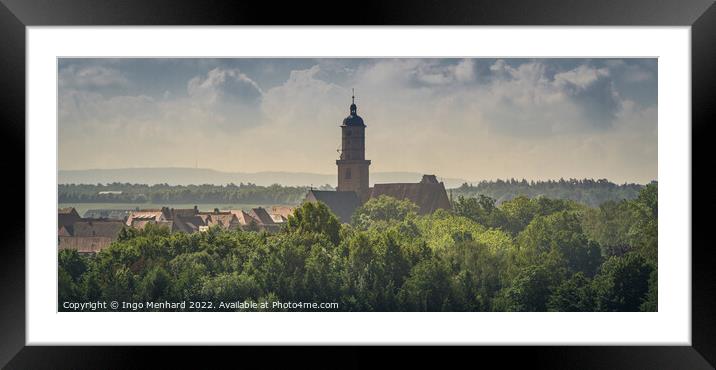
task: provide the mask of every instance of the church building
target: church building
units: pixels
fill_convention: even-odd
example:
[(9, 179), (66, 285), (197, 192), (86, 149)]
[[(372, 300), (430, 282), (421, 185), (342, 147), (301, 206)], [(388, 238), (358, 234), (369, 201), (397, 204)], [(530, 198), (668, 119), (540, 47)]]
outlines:
[(306, 201), (325, 203), (339, 218), (341, 222), (350, 223), (352, 215), (357, 208), (371, 198), (383, 195), (389, 196), (399, 199), (407, 199), (419, 206), (419, 214), (429, 214), (438, 209), (450, 209), (450, 203), (443, 183), (438, 181), (435, 175), (424, 175), (419, 183), (399, 183), (377, 184), (371, 188), (369, 184), (369, 167), (372, 161), (365, 159), (365, 134), (366, 126), (363, 119), (357, 114), (357, 106), (353, 95), (348, 115), (343, 121), (341, 126), (341, 146), (339, 158), (336, 162), (337, 168), (337, 191), (328, 191), (310, 190), (306, 197)]

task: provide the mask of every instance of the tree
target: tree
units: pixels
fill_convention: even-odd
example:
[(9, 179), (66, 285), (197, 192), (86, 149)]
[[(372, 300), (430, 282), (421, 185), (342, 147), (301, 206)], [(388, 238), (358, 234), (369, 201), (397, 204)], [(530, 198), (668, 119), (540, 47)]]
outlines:
[(85, 286), (82, 281), (84, 275), (88, 269), (88, 261), (75, 250), (61, 250), (58, 254), (58, 294), (59, 302), (72, 301), (81, 301), (85, 299), (86, 293)]
[(645, 299), (640, 308), (641, 311), (652, 312), (658, 312), (658, 272), (655, 268), (651, 273), (649, 281), (649, 286), (647, 294)]
[(509, 286), (502, 292), (500, 297), (496, 301), (495, 308), (499, 311), (518, 311), (529, 312), (546, 311), (548, 300), (554, 290), (561, 282), (565, 273), (564, 263), (557, 252), (553, 250), (544, 263), (530, 265), (520, 270)]
[[(570, 201), (519, 197), (501, 204), (487, 197), (457, 200), (454, 211), (440, 210), (428, 215), (417, 215), (413, 204), (389, 198), (380, 198), (362, 209), (355, 225), (341, 225), (325, 205), (313, 202), (302, 205), (279, 232), (272, 233), (210, 228), (207, 232), (187, 233), (170, 233), (168, 229), (151, 225), (143, 230), (125, 229), (118, 240), (94, 256), (83, 256), (74, 251), (58, 251), (59, 301), (220, 300), (319, 302), (338, 302), (341, 311), (637, 311), (656, 311), (658, 307), (658, 274), (656, 266), (656, 184), (646, 187), (637, 199), (605, 204), (599, 209), (589, 210)], [(611, 246), (623, 242), (630, 247), (619, 253), (611, 249), (600, 250), (600, 240)], [(579, 180), (563, 180), (558, 182), (545, 182), (546, 186), (578, 187)], [(526, 181), (510, 180), (499, 186), (529, 187)], [(608, 186), (597, 180), (594, 186)], [(256, 185), (245, 185), (247, 192)]]
[(74, 282), (78, 282), (83, 274), (87, 271), (87, 264), (85, 259), (75, 250), (61, 250), (58, 254), (58, 261), (60, 270), (64, 270)]
[(418, 206), (406, 199), (401, 200), (388, 196), (383, 195), (369, 200), (355, 211), (352, 220), (352, 224), (358, 228), (365, 230), (372, 224), (376, 222), (383, 221), (387, 222), (392, 221), (403, 221), (409, 216), (414, 216), (418, 210)]
[(106, 280), (103, 284), (104, 287), (103, 292), (103, 299), (109, 301), (124, 301), (129, 302), (133, 301), (135, 289), (135, 280), (133, 275), (127, 267), (121, 267), (115, 270), (104, 270), (106, 275), (105, 276)]
[(581, 224), (581, 220), (578, 213), (571, 211), (562, 211), (546, 216), (537, 216), (518, 237), (519, 246), (523, 257), (527, 262), (539, 259), (541, 254), (554, 250), (562, 254), (567, 262), (568, 270), (573, 273), (581, 271), (588, 277), (593, 276), (601, 262), (601, 252), (597, 243), (589, 240), (584, 233)]
[(594, 293), (591, 284), (591, 280), (586, 277), (582, 272), (577, 272), (568, 279), (563, 281), (555, 290), (549, 298), (547, 305), (548, 311), (571, 312), (585, 312), (594, 311)]
[(519, 196), (502, 204), (501, 208), (505, 216), (506, 225), (504, 226), (505, 230), (509, 232), (513, 235), (516, 235), (524, 229), (532, 220), (537, 213), (537, 207), (530, 199), (524, 196)]
[(340, 286), (340, 258), (337, 254), (337, 250), (326, 243), (322, 244), (318, 243), (312, 245), (308, 256), (305, 261), (306, 269), (305, 267), (304, 283), (306, 291), (312, 296), (311, 301), (324, 302), (332, 300), (339, 294)]
[(334, 245), (338, 245), (339, 239), (340, 223), (336, 217), (325, 204), (318, 202), (304, 202), (300, 207), (295, 210), (293, 214), (288, 216), (285, 228), (288, 232), (299, 233), (317, 233), (325, 235), (329, 238)]
[(451, 311), (449, 295), (451, 290), (448, 270), (442, 262), (434, 258), (419, 262), (411, 271), (410, 276), (406, 281), (399, 293), (399, 298), (404, 305), (406, 310), (415, 311)]
[(173, 300), (172, 283), (171, 276), (161, 267), (155, 267), (148, 272), (141, 281), (138, 288), (138, 295), (141, 299), (150, 301)]
[(653, 269), (642, 256), (635, 253), (630, 253), (622, 257), (612, 257), (605, 261), (599, 273), (594, 279), (593, 284), (596, 297), (597, 306), (600, 311), (639, 311), (641, 304), (645, 301), (649, 288), (649, 279)]
[(367, 233), (358, 231), (347, 241), (348, 255), (345, 262), (344, 275), (344, 288), (346, 292), (344, 303), (352, 309), (359, 310), (375, 310), (378, 303), (378, 296), (380, 292), (376, 291), (383, 273), (379, 264), (378, 253), (375, 249)]
[(633, 213), (633, 221), (632, 226), (629, 231), (630, 241), (636, 251), (649, 262), (656, 265), (658, 261), (658, 205), (657, 184), (653, 183), (648, 185), (640, 192), (638, 197), (635, 201), (631, 202)]
[(205, 300), (212, 300), (228, 302), (256, 300), (261, 294), (261, 290), (256, 281), (251, 276), (244, 274), (239, 274), (235, 273), (221, 273), (214, 277), (204, 277), (202, 285), (200, 295)]
[(602, 257), (607, 258), (613, 256), (621, 256), (628, 252), (632, 249), (631, 243), (629, 239), (629, 230), (633, 222), (631, 207), (629, 201), (624, 201), (618, 202), (608, 201), (600, 205), (599, 208), (587, 210), (584, 214), (583, 221), (583, 226), (586, 236), (600, 244)]
[(73, 280), (70, 274), (64, 269), (59, 269), (58, 274), (58, 306), (61, 311), (62, 309), (62, 302), (75, 302), (81, 299), (81, 294), (76, 283)]
[(503, 285), (502, 274), (506, 267), (505, 253), (500, 250), (495, 250), (488, 245), (479, 241), (471, 240), (458, 243), (452, 248), (447, 248), (437, 251), (437, 256), (449, 269), (453, 282), (452, 291), (453, 299), (452, 303), (456, 310), (467, 311), (489, 311), (492, 303), (492, 299)]
[(397, 237), (394, 232), (390, 232), (380, 236), (380, 247), (382, 250), (383, 270), (385, 279), (390, 283), (391, 281), (395, 288), (402, 286), (405, 278), (409, 272), (410, 268), (409, 262), (406, 258), (400, 245), (398, 244)]

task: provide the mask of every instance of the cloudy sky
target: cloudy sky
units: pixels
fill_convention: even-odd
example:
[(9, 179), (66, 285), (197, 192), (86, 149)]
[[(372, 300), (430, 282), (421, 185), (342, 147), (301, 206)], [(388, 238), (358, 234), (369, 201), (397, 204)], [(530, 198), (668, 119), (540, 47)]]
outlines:
[(657, 178), (657, 59), (60, 59), (58, 67), (59, 101), (59, 166), (61, 170), (141, 167), (196, 167), (239, 172), (276, 171), (334, 173), (342, 119), (348, 114), (352, 87), (356, 91), (357, 110), (367, 124), (366, 157), (372, 160), (371, 171), (412, 171), (475, 181), (500, 178), (552, 179), (565, 178), (606, 178), (616, 182), (647, 182)]

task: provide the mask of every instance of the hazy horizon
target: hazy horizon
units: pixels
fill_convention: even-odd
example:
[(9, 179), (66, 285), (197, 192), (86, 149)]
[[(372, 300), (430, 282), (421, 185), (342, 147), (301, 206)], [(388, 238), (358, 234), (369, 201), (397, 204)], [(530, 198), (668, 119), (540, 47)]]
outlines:
[(197, 168), (232, 173), (284, 172), (335, 175), (340, 122), (347, 115), (353, 86), (359, 113), (366, 122), (366, 158), (372, 160), (371, 173), (392, 172), (426, 173), (473, 182), (495, 179), (557, 180), (561, 178), (605, 178), (615, 183), (646, 183), (657, 179), (657, 59), (74, 59), (60, 58), (58, 67), (59, 109), (59, 170), (64, 171), (144, 168)]
[[(210, 168), (182, 167), (118, 167), (116, 168), (92, 168), (68, 170), (58, 170), (65, 173), (76, 172), (109, 171), (142, 170), (186, 170), (209, 171), (225, 174), (244, 174), (248, 175), (265, 174), (312, 175), (331, 177), (331, 181), (327, 182), (334, 187), (336, 184), (335, 173), (302, 172), (286, 171), (262, 171), (252, 172), (230, 171), (223, 171)], [(486, 178), (476, 179), (454, 178), (447, 178), (453, 180), (459, 180), (471, 184), (476, 184), (482, 181), (488, 181), (486, 182), (501, 180), (506, 181), (510, 179), (532, 181), (558, 181), (561, 179), (567, 180), (571, 179), (582, 180), (589, 179), (598, 180), (603, 178), (588, 177), (584, 178), (565, 177), (555, 178), (535, 178), (509, 177), (507, 178)], [(409, 182), (418, 182), (423, 173), (403, 171), (381, 171), (379, 172), (371, 172), (371, 174), (383, 175), (390, 174), (408, 174), (418, 176), (413, 180)], [(634, 181), (618, 182), (608, 178), (605, 179), (616, 184), (632, 183), (644, 185), (657, 180), (657, 178), (642, 182), (632, 182)], [(192, 185), (202, 184), (200, 179)], [(72, 182), (60, 181), (60, 183), (70, 184)], [(376, 181), (370, 179), (371, 185)], [(88, 184), (95, 184), (98, 182), (88, 182)], [(313, 184), (317, 186), (326, 184)], [(306, 187), (311, 184), (305, 184)], [(439, 180), (442, 177), (438, 176)]]

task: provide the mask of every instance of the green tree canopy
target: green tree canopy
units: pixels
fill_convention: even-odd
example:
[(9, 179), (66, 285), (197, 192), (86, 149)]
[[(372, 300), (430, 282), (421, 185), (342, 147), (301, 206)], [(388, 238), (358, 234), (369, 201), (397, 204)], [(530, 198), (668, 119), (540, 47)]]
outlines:
[(337, 218), (326, 205), (320, 202), (304, 202), (301, 206), (296, 209), (293, 214), (289, 216), (286, 222), (285, 228), (288, 232), (301, 233), (317, 233), (326, 235), (335, 246), (339, 243), (339, 238), (340, 224)]
[(367, 229), (372, 223), (383, 221), (387, 222), (392, 221), (403, 221), (409, 216), (415, 216), (419, 207), (409, 200), (405, 199), (401, 200), (385, 195), (380, 196), (369, 200), (355, 211), (352, 220), (353, 225), (362, 229)]
[(606, 311), (639, 311), (642, 304), (648, 299), (647, 294), (649, 290), (649, 282), (653, 267), (641, 256), (635, 253), (630, 253), (622, 257), (612, 257), (605, 261), (599, 273), (594, 279), (594, 289), (599, 310)]

